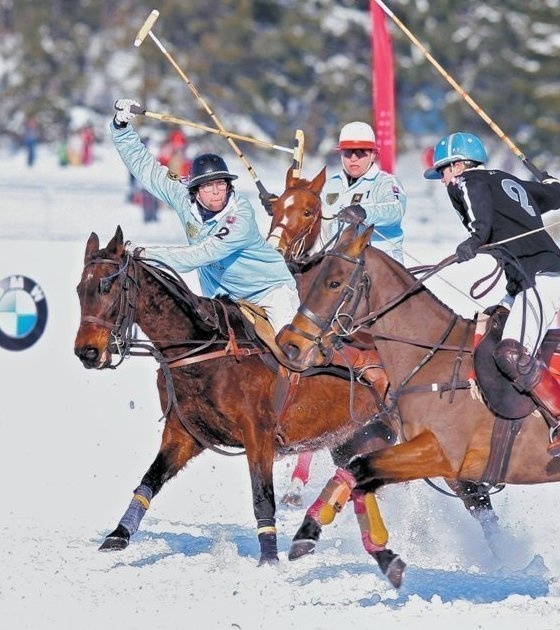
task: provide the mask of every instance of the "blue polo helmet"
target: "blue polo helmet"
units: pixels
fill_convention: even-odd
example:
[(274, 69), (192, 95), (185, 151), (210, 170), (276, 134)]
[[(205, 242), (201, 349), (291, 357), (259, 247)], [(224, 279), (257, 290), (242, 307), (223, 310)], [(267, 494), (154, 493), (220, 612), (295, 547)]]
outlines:
[(433, 166), (424, 172), (425, 179), (441, 179), (441, 175), (437, 170), (447, 165), (459, 161), (467, 160), (482, 164), (486, 163), (488, 159), (486, 150), (481, 140), (476, 136), (472, 134), (464, 132), (457, 132), (444, 137), (435, 145), (433, 157)]

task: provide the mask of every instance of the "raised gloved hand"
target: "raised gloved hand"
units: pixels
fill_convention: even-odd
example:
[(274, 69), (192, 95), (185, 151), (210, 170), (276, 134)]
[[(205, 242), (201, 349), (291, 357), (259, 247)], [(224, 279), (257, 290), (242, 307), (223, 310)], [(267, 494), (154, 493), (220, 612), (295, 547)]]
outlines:
[(467, 261), (475, 257), (477, 253), (477, 242), (471, 238), (469, 238), (463, 242), (458, 245), (456, 249), (456, 253), (459, 263)]
[(349, 223), (355, 225), (363, 224), (366, 218), (366, 212), (364, 208), (359, 204), (352, 204), (340, 210), (337, 216), (338, 220), (342, 222)]
[(126, 241), (124, 245), (124, 250), (126, 254), (135, 258), (145, 258), (145, 248), (138, 245), (132, 241)]
[(131, 99), (119, 99), (115, 102), (114, 106), (117, 111), (114, 117), (114, 121), (118, 127), (126, 127), (129, 122), (137, 115), (131, 111), (131, 106), (136, 105), (134, 106), (140, 107), (140, 103), (135, 100)]
[(265, 193), (267, 194), (260, 193), (259, 198), (265, 210), (269, 216), (273, 216), (273, 202), (280, 198), (276, 194), (272, 193)]

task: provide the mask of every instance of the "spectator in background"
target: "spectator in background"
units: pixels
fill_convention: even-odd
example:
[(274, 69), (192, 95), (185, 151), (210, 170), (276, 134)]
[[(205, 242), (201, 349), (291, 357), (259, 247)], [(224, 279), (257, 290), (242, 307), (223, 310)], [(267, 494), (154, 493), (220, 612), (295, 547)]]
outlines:
[(186, 152), (188, 145), (188, 141), (186, 135), (179, 129), (174, 129), (168, 135), (165, 141), (162, 145), (158, 156), (158, 160), (163, 166), (167, 166), (170, 171), (177, 174), (181, 178), (187, 178), (190, 170), (190, 160), (186, 157)]
[(81, 142), (81, 165), (90, 165), (93, 161), (93, 146), (95, 139), (93, 127), (89, 122), (79, 130)]
[(30, 117), (26, 119), (24, 126), (23, 142), (26, 150), (27, 164), (30, 168), (33, 166), (36, 160), (37, 130), (37, 123), (36, 118)]

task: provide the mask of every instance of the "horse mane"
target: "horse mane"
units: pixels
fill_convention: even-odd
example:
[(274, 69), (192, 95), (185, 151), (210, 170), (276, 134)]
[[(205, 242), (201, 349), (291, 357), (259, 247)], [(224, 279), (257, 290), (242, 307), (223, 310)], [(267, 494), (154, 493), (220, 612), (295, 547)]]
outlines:
[(244, 320), (239, 307), (229, 296), (224, 295), (213, 298), (199, 296), (190, 289), (184, 280), (175, 270), (161, 263), (156, 264), (152, 261), (143, 259), (136, 261), (149, 277), (153, 278), (166, 292), (183, 312), (188, 307), (188, 314), (198, 322), (205, 329), (219, 332), (224, 339), (228, 337), (227, 327), (233, 328), (236, 333), (245, 332)]
[[(383, 251), (373, 246), (368, 246), (368, 249), (373, 250), (374, 255), (377, 255), (384, 260), (393, 273), (399, 277), (406, 288), (418, 283), (418, 278), (407, 268), (401, 263)], [(451, 316), (457, 316), (466, 322), (473, 321), (471, 318), (466, 318), (457, 314), (450, 306), (445, 303), (437, 296), (422, 282), (419, 290), (428, 296), (443, 310)], [(433, 269), (440, 269), (446, 266), (437, 265)], [(430, 273), (430, 277), (434, 274)]]

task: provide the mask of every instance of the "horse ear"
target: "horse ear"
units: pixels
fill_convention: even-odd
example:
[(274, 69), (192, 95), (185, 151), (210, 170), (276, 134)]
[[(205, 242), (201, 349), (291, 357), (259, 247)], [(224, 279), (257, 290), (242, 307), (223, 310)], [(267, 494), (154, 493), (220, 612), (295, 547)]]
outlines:
[(122, 245), (124, 241), (123, 233), (122, 229), (120, 225), (118, 225), (116, 229), (115, 236), (116, 241), (117, 245)]
[(85, 251), (84, 260), (84, 264), (88, 262), (92, 258), (93, 254), (99, 250), (99, 239), (96, 233), (92, 232), (87, 242)]
[(311, 184), (310, 189), (317, 194), (321, 192), (326, 180), (326, 173), (327, 167), (325, 166), (317, 175), (312, 181)]
[(294, 174), (294, 167), (292, 166), (291, 165), (287, 172), (286, 177), (286, 189), (295, 187), (294, 186), (294, 182), (296, 182), (300, 179), (298, 177), (294, 177), (293, 172)]
[(353, 257), (358, 257), (370, 242), (372, 233), (374, 229), (373, 225), (369, 227), (363, 232), (359, 232), (359, 226), (355, 225), (349, 225), (342, 233), (339, 242), (340, 248), (337, 244), (337, 250), (341, 250), (347, 255)]
[(361, 253), (365, 248), (365, 247), (369, 245), (371, 241), (371, 237), (375, 226), (371, 225), (362, 233), (360, 239), (356, 239), (359, 241), (359, 252)]
[(118, 253), (123, 247), (123, 233), (120, 225), (118, 225), (115, 234), (107, 246), (107, 251), (112, 252)]

